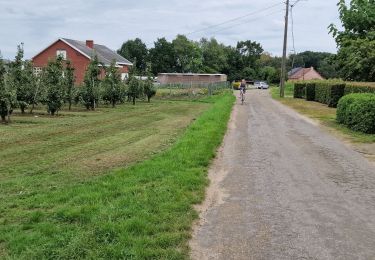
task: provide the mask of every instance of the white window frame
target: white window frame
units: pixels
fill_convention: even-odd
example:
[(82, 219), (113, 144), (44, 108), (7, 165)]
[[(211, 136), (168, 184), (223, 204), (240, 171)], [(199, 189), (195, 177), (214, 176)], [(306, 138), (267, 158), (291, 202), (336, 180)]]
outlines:
[(58, 49), (56, 52), (56, 57), (57, 57), (61, 56), (63, 59), (64, 60), (68, 59), (67, 58), (67, 54), (66, 50), (62, 49)]
[(42, 68), (40, 67), (33, 67), (33, 71), (34, 75), (38, 75), (42, 72)]

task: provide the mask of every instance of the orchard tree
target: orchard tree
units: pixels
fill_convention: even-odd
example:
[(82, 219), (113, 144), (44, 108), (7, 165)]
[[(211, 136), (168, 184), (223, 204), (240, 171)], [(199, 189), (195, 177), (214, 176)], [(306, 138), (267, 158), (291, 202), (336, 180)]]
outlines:
[(95, 109), (100, 98), (100, 81), (99, 77), (101, 72), (99, 65), (98, 57), (94, 56), (89, 64), (85, 74), (84, 81), (83, 85), (80, 90), (80, 99), (81, 101), (87, 109), (95, 110)]
[(42, 81), (46, 91), (45, 103), (46, 103), (48, 111), (52, 116), (61, 109), (63, 105), (65, 96), (64, 79), (63, 74), (64, 70), (63, 65), (63, 58), (59, 55), (55, 60), (49, 61), (47, 67), (44, 69), (42, 77), (43, 77)]
[(340, 0), (338, 3), (340, 18), (343, 29), (341, 32), (334, 24), (330, 24), (330, 31), (335, 39), (338, 47), (338, 51), (336, 61), (342, 77), (347, 80), (366, 81), (375, 81), (375, 0), (351, 0), (349, 5), (347, 5), (345, 0)]
[(123, 90), (122, 88), (123, 86), (120, 73), (118, 71), (115, 61), (113, 61), (110, 66), (106, 68), (104, 81), (103, 79), (102, 83), (103, 95), (103, 100), (107, 101), (107, 102), (111, 103), (112, 107), (116, 107), (114, 106), (123, 99)]
[(136, 98), (140, 98), (143, 93), (143, 83), (135, 77), (132, 74), (129, 78), (128, 83), (128, 95), (131, 99), (133, 103), (134, 106)]
[(10, 84), (8, 84), (6, 71), (2, 57), (0, 55), (0, 116), (3, 123), (10, 122), (10, 116), (16, 104), (16, 94), (15, 89), (12, 89)]
[(71, 110), (71, 107), (74, 99), (76, 95), (76, 88), (74, 84), (75, 80), (74, 72), (74, 68), (69, 60), (67, 60), (65, 69), (64, 74), (65, 75), (63, 83), (64, 85), (66, 95), (65, 99), (69, 106), (69, 110)]
[(24, 113), (26, 109), (29, 105), (33, 98), (32, 93), (30, 90), (30, 85), (26, 76), (25, 78), (24, 68), (23, 55), (24, 57), (23, 42), (22, 44), (17, 46), (17, 53), (15, 57), (15, 60), (10, 63), (9, 74), (9, 83), (11, 88), (16, 90), (17, 105), (20, 107), (22, 113)]
[(153, 80), (151, 74), (151, 64), (149, 63), (148, 62), (146, 72), (148, 77), (146, 81), (143, 84), (143, 90), (144, 94), (147, 98), (147, 100), (149, 103), (151, 99), (156, 93), (156, 89), (155, 89)]

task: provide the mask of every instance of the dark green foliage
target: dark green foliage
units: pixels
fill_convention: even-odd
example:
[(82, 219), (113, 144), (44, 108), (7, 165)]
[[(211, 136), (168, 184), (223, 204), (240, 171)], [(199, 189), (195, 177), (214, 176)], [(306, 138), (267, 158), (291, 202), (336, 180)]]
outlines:
[(176, 60), (176, 71), (183, 73), (195, 73), (200, 71), (202, 67), (202, 50), (197, 42), (189, 40), (186, 36), (182, 35), (178, 35), (172, 42), (174, 48), (174, 52)]
[(315, 99), (315, 83), (307, 83), (306, 86), (306, 93), (305, 97), (307, 101), (314, 101)]
[(101, 72), (99, 65), (98, 57), (94, 56), (91, 61), (86, 71), (84, 79), (84, 83), (80, 90), (80, 94), (79, 92), (81, 102), (82, 102), (87, 109), (95, 110), (96, 107), (100, 98), (100, 81), (99, 76)]
[(135, 39), (124, 42), (120, 49), (117, 52), (124, 57), (125, 57), (131, 61), (133, 62), (137, 61), (135, 65), (138, 71), (142, 72), (141, 73), (145, 72), (146, 68), (146, 63), (148, 59), (148, 50), (146, 44), (143, 43), (141, 39), (137, 38)]
[(154, 43), (154, 47), (150, 49), (149, 54), (149, 59), (152, 65), (152, 72), (155, 76), (159, 73), (168, 73), (175, 72), (175, 66), (176, 68), (175, 59), (175, 55), (174, 51), (173, 44), (169, 42), (164, 38), (160, 38), (155, 42)]
[(102, 96), (103, 100), (109, 102), (112, 106), (113, 108), (119, 102), (123, 99), (123, 95), (124, 93), (123, 88), (123, 84), (121, 80), (121, 76), (119, 73), (115, 62), (112, 62), (110, 66), (106, 68), (105, 77), (103, 81), (102, 82), (102, 88), (103, 92)]
[(294, 92), (293, 97), (296, 98), (305, 98), (306, 88), (306, 83), (295, 83), (294, 86)]
[(49, 61), (47, 67), (44, 69), (42, 77), (42, 83), (46, 91), (45, 104), (46, 102), (48, 112), (53, 115), (61, 109), (64, 102), (65, 96), (64, 80), (63, 73), (64, 72), (63, 65), (63, 60), (61, 56), (58, 56), (55, 60)]
[(344, 0), (339, 0), (338, 7), (343, 30), (341, 31), (333, 24), (330, 25), (330, 31), (335, 39), (338, 47), (338, 51), (336, 59), (337, 65), (341, 75), (345, 80), (368, 81), (375, 81), (375, 18), (375, 4), (374, 0), (351, 0), (349, 4)]
[(320, 83), (316, 83), (315, 92), (315, 101), (325, 104), (326, 104), (330, 107), (336, 107), (339, 100), (344, 94), (345, 89), (345, 85), (346, 84), (342, 83), (318, 82)]
[(337, 121), (342, 124), (346, 125), (353, 130), (358, 131), (369, 134), (375, 134), (375, 94), (365, 93), (348, 94), (340, 100), (338, 105), (337, 112)]

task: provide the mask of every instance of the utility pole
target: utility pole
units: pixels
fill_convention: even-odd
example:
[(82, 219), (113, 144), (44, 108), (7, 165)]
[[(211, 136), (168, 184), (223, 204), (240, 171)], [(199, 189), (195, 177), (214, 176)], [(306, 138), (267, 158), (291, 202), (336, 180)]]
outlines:
[(289, 9), (289, 0), (286, 0), (286, 11), (285, 20), (284, 37), (283, 50), (282, 65), (281, 69), (280, 88), (280, 97), (284, 97), (285, 83), (286, 62), (287, 43), (288, 31), (288, 27)]

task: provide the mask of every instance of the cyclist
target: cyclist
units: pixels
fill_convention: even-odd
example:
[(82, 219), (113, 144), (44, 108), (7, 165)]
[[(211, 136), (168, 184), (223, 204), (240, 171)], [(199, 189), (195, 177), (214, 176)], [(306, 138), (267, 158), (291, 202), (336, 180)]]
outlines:
[(243, 78), (242, 80), (239, 88), (240, 92), (240, 98), (242, 102), (242, 104), (245, 98), (244, 94), (246, 93), (246, 82)]

